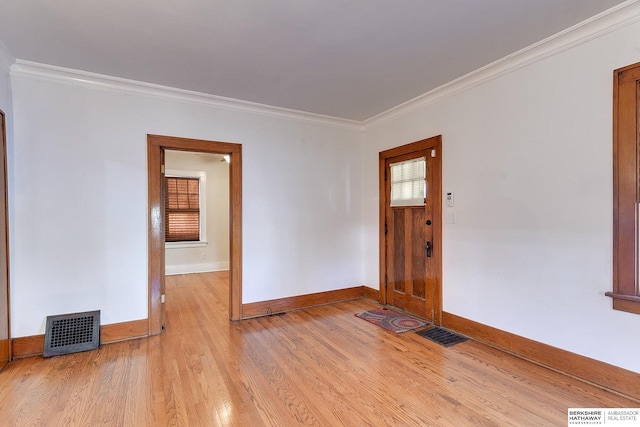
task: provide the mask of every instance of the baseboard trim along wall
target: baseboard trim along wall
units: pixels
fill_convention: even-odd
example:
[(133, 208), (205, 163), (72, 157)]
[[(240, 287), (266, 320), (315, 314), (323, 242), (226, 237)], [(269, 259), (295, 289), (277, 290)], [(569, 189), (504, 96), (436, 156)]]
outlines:
[(373, 300), (377, 302), (380, 302), (380, 293), (378, 289), (376, 289), (370, 288), (366, 286), (363, 286), (363, 297), (369, 299)]
[(640, 374), (545, 344), (498, 329), (443, 311), (443, 326), (456, 332), (478, 341), (548, 368), (568, 375), (636, 400), (640, 401)]
[(290, 297), (244, 304), (242, 306), (242, 319), (245, 319), (276, 314), (303, 308), (307, 308), (320, 305), (339, 302), (366, 297), (378, 301), (377, 295), (378, 291), (364, 286), (359, 286), (350, 288)]
[[(100, 332), (100, 345), (116, 342), (144, 337), (148, 337), (148, 319), (137, 320), (125, 322), (105, 325), (101, 325)], [(45, 334), (22, 337), (12, 339), (12, 359), (41, 355), (44, 348)]]

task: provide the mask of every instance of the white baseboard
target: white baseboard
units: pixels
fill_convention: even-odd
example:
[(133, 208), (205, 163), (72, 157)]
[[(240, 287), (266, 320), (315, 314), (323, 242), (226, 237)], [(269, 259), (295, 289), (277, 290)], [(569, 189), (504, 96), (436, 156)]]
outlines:
[(218, 271), (229, 270), (229, 261), (223, 262), (215, 262), (199, 264), (173, 265), (165, 265), (165, 275), (171, 275), (197, 273)]

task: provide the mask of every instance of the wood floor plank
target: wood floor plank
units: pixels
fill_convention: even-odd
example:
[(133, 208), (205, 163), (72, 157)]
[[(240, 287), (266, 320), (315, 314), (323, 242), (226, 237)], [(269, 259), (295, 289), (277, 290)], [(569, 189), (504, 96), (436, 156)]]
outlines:
[(20, 426), (294, 426), (383, 425), (398, 426), (541, 426), (566, 425), (568, 407), (640, 407), (639, 403), (470, 340), (446, 349), (411, 332), (395, 335), (353, 315), (379, 306), (371, 300), (361, 299), (290, 312), (286, 314), (234, 322), (228, 320), (228, 276), (226, 272), (167, 276), (167, 327), (160, 336), (109, 344), (97, 350), (45, 359), (38, 357), (15, 360), (0, 373), (0, 409), (3, 425)]

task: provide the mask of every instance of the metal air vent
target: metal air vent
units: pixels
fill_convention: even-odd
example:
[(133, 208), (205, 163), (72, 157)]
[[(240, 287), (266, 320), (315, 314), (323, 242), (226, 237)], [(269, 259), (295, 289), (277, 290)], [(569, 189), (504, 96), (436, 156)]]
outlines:
[(48, 357), (90, 350), (99, 348), (100, 343), (100, 311), (93, 311), (53, 316), (48, 316), (46, 321), (45, 342), (43, 356)]
[(444, 328), (440, 327), (434, 327), (417, 332), (417, 334), (430, 340), (443, 346), (448, 347), (467, 340), (467, 338), (463, 336), (454, 333)]

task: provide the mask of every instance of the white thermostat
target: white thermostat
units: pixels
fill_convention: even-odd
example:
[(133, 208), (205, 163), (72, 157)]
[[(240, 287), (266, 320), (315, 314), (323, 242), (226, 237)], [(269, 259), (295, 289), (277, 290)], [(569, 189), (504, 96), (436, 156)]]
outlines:
[(446, 192), (446, 203), (447, 207), (454, 207), (454, 196), (452, 192), (448, 192), (447, 194)]

